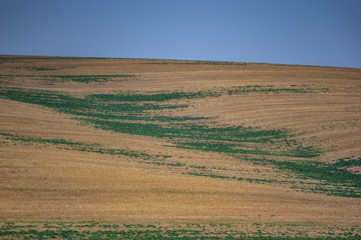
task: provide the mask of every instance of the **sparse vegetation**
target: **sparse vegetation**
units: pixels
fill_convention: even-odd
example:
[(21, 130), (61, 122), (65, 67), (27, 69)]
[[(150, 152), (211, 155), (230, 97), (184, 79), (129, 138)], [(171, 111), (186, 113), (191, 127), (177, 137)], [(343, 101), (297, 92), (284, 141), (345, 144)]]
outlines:
[(312, 88), (308, 86), (304, 85), (299, 86), (295, 85), (282, 87), (270, 86), (250, 85), (242, 86), (234, 87), (227, 89), (220, 89), (212, 91), (185, 92), (164, 92), (145, 94), (130, 93), (106, 94), (92, 94), (87, 97), (93, 99), (104, 101), (122, 102), (157, 101), (159, 102), (180, 99), (189, 99), (211, 97), (218, 97), (224, 95), (237, 95), (250, 93), (254, 92), (269, 93), (292, 92), (290, 93), (308, 93), (316, 91), (328, 91), (328, 88)]
[[(353, 174), (340, 167), (344, 164), (342, 160), (332, 164), (313, 161), (280, 161), (269, 159), (264, 158), (260, 159), (254, 158), (248, 158), (248, 160), (267, 165), (271, 164), (284, 171), (290, 172), (297, 175), (299, 179), (309, 179), (316, 180), (320, 181), (320, 184), (313, 184), (308, 186), (308, 189), (314, 192), (323, 193), (330, 195), (334, 195), (338, 196), (360, 198), (361, 196), (361, 178), (359, 175)], [(357, 160), (354, 161), (350, 160), (351, 162), (359, 164)]]
[(60, 149), (71, 150), (83, 151), (97, 153), (102, 154), (117, 155), (121, 155), (134, 158), (140, 158), (144, 160), (157, 160), (164, 159), (169, 156), (164, 156), (160, 155), (154, 156), (141, 152), (127, 149), (121, 149), (107, 148), (103, 147), (98, 144), (88, 144), (77, 142), (70, 141), (63, 139), (50, 139), (38, 138), (19, 136), (8, 133), (0, 133), (0, 134), (6, 138), (16, 142), (26, 143), (33, 144), (31, 143), (42, 144), (48, 144), (56, 146)]
[[(8, 223), (3, 224), (0, 229), (0, 237), (4, 237), (7, 239), (96, 239), (182, 239), (253, 239), (268, 239), (272, 240), (301, 239), (357, 239), (361, 236), (359, 227), (350, 227), (341, 229), (334, 227), (325, 228), (323, 232), (318, 232), (314, 229), (303, 232), (303, 226), (298, 224), (291, 225), (271, 224), (262, 224), (258, 223), (241, 225), (241, 229), (246, 228), (251, 229), (248, 233), (235, 229), (233, 225), (225, 224), (192, 224), (170, 225), (163, 226), (159, 225), (127, 224), (108, 224), (93, 222), (87, 223), (50, 223), (23, 225)], [(274, 231), (275, 227), (278, 231)]]

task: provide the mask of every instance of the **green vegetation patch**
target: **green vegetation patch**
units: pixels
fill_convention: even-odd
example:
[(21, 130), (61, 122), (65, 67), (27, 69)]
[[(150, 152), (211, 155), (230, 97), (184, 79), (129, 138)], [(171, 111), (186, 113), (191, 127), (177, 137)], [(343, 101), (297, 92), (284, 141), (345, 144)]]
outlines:
[(279, 93), (284, 92), (297, 93), (301, 93), (322, 92), (326, 92), (330, 89), (326, 88), (312, 88), (306, 85), (297, 85), (285, 86), (281, 87), (269, 85), (268, 86), (254, 85), (246, 85), (248, 86), (243, 86), (233, 87), (230, 89), (225, 89), (226, 93), (230, 95), (237, 95), (249, 93), (253, 92), (268, 93)]
[[(312, 161), (304, 161), (300, 160), (290, 161), (279, 161), (271, 159), (261, 158), (245, 158), (245, 159), (259, 164), (276, 166), (279, 169), (292, 174), (296, 174), (297, 178), (302, 180), (317, 180), (321, 183), (314, 186), (309, 186), (308, 189), (318, 193), (325, 193), (329, 195), (359, 198), (361, 197), (361, 175), (351, 173), (344, 168), (346, 162), (342, 159), (334, 163), (327, 163)], [(350, 160), (350, 164), (360, 164), (360, 158), (358, 159)]]
[[(78, 98), (65, 94), (59, 92), (42, 90), (38, 90), (15, 88), (0, 88), (0, 97), (16, 101), (27, 103), (35, 104), (51, 108), (64, 113), (82, 116), (96, 117), (108, 119), (113, 115), (115, 120), (118, 117), (132, 118), (137, 114), (138, 120), (141, 119), (142, 113), (149, 110), (159, 110), (181, 108), (187, 107), (187, 105), (173, 105), (144, 103), (129, 103), (117, 104), (100, 102), (90, 98)], [(146, 115), (147, 119), (149, 120), (150, 116)]]
[(116, 224), (89, 222), (82, 223), (55, 223), (31, 224), (23, 225), (11, 223), (5, 223), (0, 228), (0, 237), (8, 239), (170, 239), (181, 239), (185, 240), (198, 239), (267, 239), (271, 240), (276, 239), (278, 240), (285, 239), (357, 239), (361, 238), (359, 226), (339, 227), (324, 227), (304, 226), (301, 224), (283, 224), (261, 223), (249, 223), (242, 225), (222, 224), (166, 224), (162, 225), (158, 224)]
[(300, 161), (296, 162), (284, 161), (268, 160), (268, 162), (275, 165), (279, 168), (284, 170), (291, 171), (307, 178), (315, 179), (320, 180), (326, 181), (328, 183), (332, 183), (353, 186), (351, 187), (356, 187), (361, 188), (361, 176), (356, 175), (351, 173), (346, 170), (338, 167), (339, 161), (333, 164), (329, 164), (320, 162), (308, 161)]
[(333, 164), (335, 167), (342, 168), (346, 168), (358, 166), (361, 166), (361, 157), (356, 159), (348, 158), (344, 158), (338, 159), (338, 161)]
[(88, 96), (88, 98), (97, 100), (102, 101), (117, 101), (121, 102), (126, 101), (124, 102), (155, 101), (160, 102), (172, 100), (177, 99), (183, 99), (202, 98), (210, 96), (215, 97), (220, 95), (220, 93), (209, 91), (201, 91), (197, 92), (166, 92), (151, 94), (143, 94), (129, 93), (107, 94), (93, 94)]
[[(243, 181), (265, 184), (266, 183), (273, 183), (288, 186), (292, 188), (304, 191), (311, 191), (315, 193), (321, 193), (333, 196), (337, 196), (357, 198), (361, 198), (361, 176), (348, 172), (347, 170), (338, 168), (337, 163), (333, 164), (329, 164), (312, 161), (280, 161), (269, 159), (248, 158), (247, 160), (260, 164), (270, 166), (274, 166), (281, 170), (290, 174), (290, 178), (287, 180), (279, 180), (270, 178), (266, 179), (254, 178), (247, 178), (238, 176), (230, 175), (219, 173), (214, 173), (210, 171), (192, 172), (186, 172), (183, 174), (221, 179)], [(305, 181), (308, 180), (315, 180), (318, 182), (310, 181)]]
[(328, 91), (328, 88), (312, 88), (305, 85), (295, 85), (282, 87), (278, 87), (270, 85), (269, 86), (253, 85), (248, 85), (244, 86), (239, 86), (226, 89), (210, 90), (206, 91), (188, 92), (159, 92), (147, 94), (143, 94), (131, 93), (120, 92), (116, 94), (91, 94), (86, 97), (94, 100), (110, 102), (134, 102), (155, 101), (160, 102), (172, 100), (185, 99), (189, 99), (211, 97), (218, 97), (224, 95), (238, 95), (250, 93), (254, 92), (269, 93), (279, 93), (283, 92), (300, 93), (308, 93), (318, 91)]
[(26, 67), (25, 69), (29, 71), (54, 71), (58, 69), (54, 68), (40, 67), (39, 67)]
[[(205, 151), (210, 151), (223, 153), (238, 154), (266, 155), (295, 157), (304, 158), (311, 158), (319, 156), (322, 152), (317, 148), (310, 146), (305, 147), (300, 144), (296, 144), (290, 147), (283, 146), (282, 140), (281, 136), (286, 133), (276, 134), (271, 136), (269, 135), (261, 135), (258, 137), (254, 137), (252, 132), (243, 131), (239, 134), (243, 137), (232, 142), (226, 141), (207, 141), (203, 142), (197, 141), (192, 141), (178, 142), (178, 147), (190, 149), (195, 149)], [(241, 144), (237, 142), (252, 143), (258, 143), (257, 145), (253, 145)], [(283, 149), (280, 149), (282, 145)], [(268, 144), (270, 142), (273, 144)]]

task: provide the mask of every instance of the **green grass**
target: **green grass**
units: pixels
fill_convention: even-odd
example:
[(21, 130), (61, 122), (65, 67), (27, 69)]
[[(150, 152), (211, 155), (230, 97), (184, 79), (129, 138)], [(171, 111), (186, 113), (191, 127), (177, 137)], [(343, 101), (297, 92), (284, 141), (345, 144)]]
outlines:
[(333, 164), (335, 167), (342, 168), (347, 168), (357, 166), (361, 166), (361, 158), (354, 159), (350, 158), (341, 158), (340, 160), (339, 158), (337, 162)]

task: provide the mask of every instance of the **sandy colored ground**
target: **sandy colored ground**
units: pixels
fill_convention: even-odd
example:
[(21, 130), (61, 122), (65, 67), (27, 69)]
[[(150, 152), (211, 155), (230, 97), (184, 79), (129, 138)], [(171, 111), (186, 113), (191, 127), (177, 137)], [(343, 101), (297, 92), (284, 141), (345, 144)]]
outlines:
[[(151, 165), (128, 157), (60, 149), (53, 146), (15, 143), (0, 135), (0, 221), (75, 221), (154, 222), (225, 222), (229, 223), (245, 222), (308, 223), (348, 226), (361, 224), (361, 200), (356, 198), (335, 197), (322, 194), (308, 193), (272, 184), (262, 184), (185, 175), (170, 168)], [(112, 59), (10, 59), (0, 63), (0, 74), (5, 75), (47, 75), (135, 74), (134, 77), (98, 83), (50, 82), (32, 77), (0, 77), (0, 86), (19, 87), (64, 91), (79, 96), (90, 94), (132, 90), (141, 92), (156, 91), (182, 91), (214, 90), (248, 85), (277, 86), (306, 85), (316, 90), (310, 93), (250, 93), (242, 95), (226, 95), (222, 97), (172, 101), (190, 104), (190, 108), (170, 111), (166, 113), (175, 116), (197, 116), (216, 117), (219, 124), (252, 126), (264, 129), (289, 129), (295, 133), (297, 140), (323, 148), (324, 153), (316, 160), (330, 162), (342, 157), (361, 157), (361, 69), (353, 69), (256, 64), (234, 65), (195, 65), (172, 61), (167, 64), (154, 64), (162, 60)], [(0, 132), (30, 137), (54, 139), (62, 138), (83, 143), (97, 143), (110, 148), (123, 148), (154, 154), (172, 155), (171, 162), (181, 160), (188, 163), (216, 167), (226, 167), (256, 175), (256, 167), (246, 162), (240, 162), (225, 155), (215, 153), (166, 147), (167, 140), (104, 131), (83, 125), (69, 116), (39, 106), (0, 99)], [(56, 68), (56, 71), (32, 71), (33, 67)], [(264, 166), (257, 166), (270, 174), (276, 174)]]

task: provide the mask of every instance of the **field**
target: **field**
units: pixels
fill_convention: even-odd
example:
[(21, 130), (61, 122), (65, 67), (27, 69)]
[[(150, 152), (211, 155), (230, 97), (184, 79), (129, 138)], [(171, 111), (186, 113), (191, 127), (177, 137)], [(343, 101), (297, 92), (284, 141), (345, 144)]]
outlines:
[(51, 239), (101, 239), (106, 238), (135, 239), (287, 239), (360, 239), (361, 233), (361, 69), (229, 62), (192, 61), (141, 59), (72, 58), (15, 56), (0, 56), (0, 239)]

